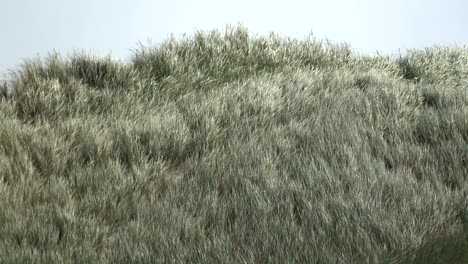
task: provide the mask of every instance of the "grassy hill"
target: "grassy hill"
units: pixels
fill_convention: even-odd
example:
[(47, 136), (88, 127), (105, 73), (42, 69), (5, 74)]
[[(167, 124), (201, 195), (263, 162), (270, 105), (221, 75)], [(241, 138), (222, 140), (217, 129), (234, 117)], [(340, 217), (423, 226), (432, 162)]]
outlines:
[(198, 32), (188, 38), (171, 38), (159, 45), (139, 45), (128, 62), (78, 52), (66, 58), (54, 52), (47, 57), (26, 60), (10, 76), (13, 93), (6, 93), (6, 83), (0, 90), (0, 263), (185, 263), (468, 263), (468, 47), (435, 47), (422, 50), (409, 50), (404, 57), (383, 55), (367, 56), (358, 54), (348, 45), (320, 41), (311, 36), (302, 40), (282, 38), (277, 35), (253, 36), (242, 26), (228, 27), (224, 31)]

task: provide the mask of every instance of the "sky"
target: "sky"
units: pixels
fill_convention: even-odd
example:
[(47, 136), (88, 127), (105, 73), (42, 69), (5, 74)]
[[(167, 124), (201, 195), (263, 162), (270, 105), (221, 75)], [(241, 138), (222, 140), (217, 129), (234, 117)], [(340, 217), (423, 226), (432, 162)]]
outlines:
[(146, 45), (149, 40), (157, 44), (168, 38), (172, 32), (178, 38), (184, 33), (191, 36), (199, 29), (207, 31), (214, 29), (224, 30), (227, 24), (235, 26), (240, 23), (248, 29), (251, 34), (266, 35), (272, 31), (282, 36), (302, 39), (312, 33), (317, 39), (327, 39), (335, 43), (349, 43), (354, 50), (361, 53), (374, 54), (378, 51), (385, 54), (403, 54), (408, 49), (420, 49), (437, 45), (468, 45), (468, 17), (466, 13), (468, 6), (468, 0), (327, 0), (290, 0), (286, 1), (266, 0), (238, 0), (234, 1), (212, 0), (72, 0), (0, 0), (0, 80), (10, 70), (19, 66), (25, 58), (42, 57), (55, 50), (66, 56), (76, 50), (86, 50), (98, 55), (111, 55), (125, 60), (129, 59), (133, 49), (138, 48), (138, 41)]

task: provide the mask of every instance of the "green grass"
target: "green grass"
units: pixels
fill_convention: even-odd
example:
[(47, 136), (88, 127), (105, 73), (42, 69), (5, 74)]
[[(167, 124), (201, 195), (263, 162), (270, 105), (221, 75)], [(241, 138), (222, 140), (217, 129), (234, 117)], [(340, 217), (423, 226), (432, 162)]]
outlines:
[(6, 83), (0, 85), (0, 263), (410, 263), (468, 263), (468, 49), (464, 47), (435, 47), (424, 50), (409, 50), (405, 57), (359, 55), (347, 45), (320, 41), (311, 36), (302, 40), (282, 38), (276, 35), (254, 37), (241, 25), (221, 31), (198, 32), (192, 37), (172, 38), (159, 45), (139, 45), (128, 62), (78, 52), (65, 58), (58, 54), (24, 61), (10, 76), (13, 93), (5, 93)]

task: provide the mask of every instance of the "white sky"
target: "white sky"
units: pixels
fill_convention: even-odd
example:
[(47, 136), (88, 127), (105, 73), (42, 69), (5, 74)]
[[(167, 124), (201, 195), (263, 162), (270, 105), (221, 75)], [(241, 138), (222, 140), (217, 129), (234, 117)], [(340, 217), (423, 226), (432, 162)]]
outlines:
[(468, 44), (468, 0), (321, 0), (290, 0), (286, 1), (264, 0), (239, 0), (235, 1), (207, 0), (189, 1), (185, 0), (18, 0), (0, 0), (0, 79), (7, 70), (17, 67), (24, 58), (30, 58), (38, 55), (42, 57), (54, 49), (65, 55), (77, 49), (90, 50), (101, 55), (111, 54), (126, 60), (139, 41), (145, 45), (150, 38), (153, 42), (159, 42), (165, 39), (172, 33), (179, 37), (183, 33), (191, 35), (198, 29), (208, 30), (215, 29), (223, 30), (228, 23), (235, 27), (239, 21), (254, 34), (268, 34), (271, 30), (280, 35), (301, 38), (305, 37), (311, 32), (319, 39), (327, 38), (335, 43), (347, 41), (354, 49), (365, 53), (374, 54), (377, 50), (386, 54), (402, 52), (408, 48), (423, 48), (437, 44), (448, 45), (453, 44), (464, 45)]

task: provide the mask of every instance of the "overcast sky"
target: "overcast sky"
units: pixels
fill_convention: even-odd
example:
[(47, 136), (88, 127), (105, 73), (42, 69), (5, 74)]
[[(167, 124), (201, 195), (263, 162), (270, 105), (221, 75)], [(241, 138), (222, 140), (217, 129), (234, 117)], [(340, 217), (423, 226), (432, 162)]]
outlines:
[(65, 55), (76, 49), (85, 49), (101, 55), (111, 54), (122, 59), (128, 59), (132, 49), (137, 48), (137, 42), (147, 43), (149, 39), (156, 43), (165, 39), (172, 33), (179, 37), (183, 32), (191, 35), (198, 29), (206, 30), (217, 29), (223, 30), (227, 24), (236, 25), (241, 22), (251, 33), (263, 35), (271, 31), (284, 36), (303, 38), (311, 33), (319, 39), (328, 39), (336, 43), (347, 42), (357, 51), (373, 54), (377, 51), (389, 54), (398, 54), (400, 49), (429, 47), (436, 44), (447, 45), (453, 44), (464, 45), (468, 44), (468, 0), (394, 0), (390, 1), (376, 0), (290, 0), (286, 1), (264, 0), (238, 0), (234, 1), (212, 0), (27, 0), (0, 0), (0, 78), (10, 69), (19, 65), (24, 58), (47, 55), (51, 51), (56, 50)]

